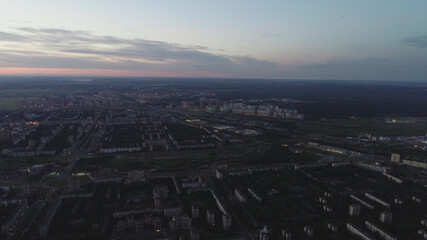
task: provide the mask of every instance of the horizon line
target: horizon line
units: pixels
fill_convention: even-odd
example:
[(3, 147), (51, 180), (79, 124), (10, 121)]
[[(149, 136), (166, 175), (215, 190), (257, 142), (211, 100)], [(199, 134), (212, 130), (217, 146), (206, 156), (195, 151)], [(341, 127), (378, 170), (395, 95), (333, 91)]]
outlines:
[(26, 78), (37, 77), (47, 77), (51, 78), (55, 77), (66, 78), (125, 78), (139, 78), (162, 79), (187, 79), (220, 80), (272, 80), (295, 81), (342, 81), (375, 82), (413, 82), (411, 83), (427, 82), (427, 80), (395, 80), (373, 79), (352, 79), (330, 78), (327, 79), (323, 78), (282, 78), (260, 77), (215, 77), (193, 76), (149, 76), (127, 75), (74, 75), (36, 74), (9, 74), (11, 75), (4, 74), (0, 74), (0, 78), (9, 77), (22, 77)]

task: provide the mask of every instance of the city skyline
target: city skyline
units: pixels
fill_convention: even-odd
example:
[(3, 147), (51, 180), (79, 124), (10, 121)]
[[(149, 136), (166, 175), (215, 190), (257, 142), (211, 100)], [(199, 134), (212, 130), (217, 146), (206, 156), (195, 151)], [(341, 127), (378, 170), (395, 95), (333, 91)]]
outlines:
[(87, 75), (120, 76), (185, 77), (268, 78), (335, 79), (352, 80), (382, 80), (425, 81), (427, 72), (427, 34), (423, 24), (427, 19), (425, 13), (427, 6), (426, 2), (414, 1), (396, 2), (378, 1), (346, 2), (328, 1), (320, 3), (313, 1), (296, 2), (272, 1), (267, 4), (257, 1), (203, 1), (185, 1), (178, 4), (171, 1), (128, 1), (124, 2), (104, 1), (76, 1), (70, 2), (44, 1), (33, 2), (29, 1), (11, 2), (4, 3), (0, 11), (0, 75)]

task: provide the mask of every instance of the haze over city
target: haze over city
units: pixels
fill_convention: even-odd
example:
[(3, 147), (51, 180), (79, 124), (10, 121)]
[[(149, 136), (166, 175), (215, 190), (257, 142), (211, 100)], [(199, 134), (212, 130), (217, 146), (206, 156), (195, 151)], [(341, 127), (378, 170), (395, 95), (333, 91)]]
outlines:
[(77, 75), (187, 77), (275, 78), (358, 80), (380, 80), (425, 81), (427, 73), (427, 32), (425, 28), (427, 5), (425, 1), (270, 1), (181, 1), (177, 3), (173, 1), (33, 1), (3, 1), (0, 11), (0, 75)]

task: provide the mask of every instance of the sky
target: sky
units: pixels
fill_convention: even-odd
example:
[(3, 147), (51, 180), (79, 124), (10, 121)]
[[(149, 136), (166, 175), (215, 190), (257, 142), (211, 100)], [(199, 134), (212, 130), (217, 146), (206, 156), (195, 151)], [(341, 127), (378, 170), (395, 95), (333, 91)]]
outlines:
[(243, 0), (98, 0), (3, 0), (0, 4), (0, 75), (88, 75), (123, 76), (257, 78), (374, 80), (427, 81), (427, 1), (353, 0), (306, 0), (302, 1), (272, 0), (265, 1)]

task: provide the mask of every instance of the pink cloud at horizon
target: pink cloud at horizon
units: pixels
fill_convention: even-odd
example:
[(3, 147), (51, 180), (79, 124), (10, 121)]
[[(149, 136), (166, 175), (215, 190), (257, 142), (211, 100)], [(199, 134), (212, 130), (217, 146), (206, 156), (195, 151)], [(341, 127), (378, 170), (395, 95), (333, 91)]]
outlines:
[(131, 76), (135, 77), (139, 76), (144, 77), (215, 77), (237, 77), (234, 75), (213, 73), (197, 71), (188, 72), (184, 73), (180, 72), (157, 72), (153, 71), (133, 70), (127, 70), (105, 69), (81, 69), (59, 68), (0, 68), (0, 75), (17, 75), (15, 76), (24, 75), (56, 75), (77, 76), (81, 75), (90, 76)]

